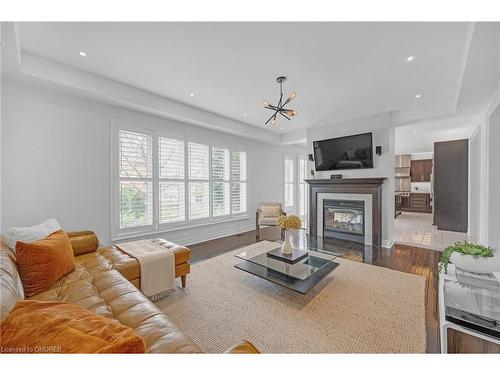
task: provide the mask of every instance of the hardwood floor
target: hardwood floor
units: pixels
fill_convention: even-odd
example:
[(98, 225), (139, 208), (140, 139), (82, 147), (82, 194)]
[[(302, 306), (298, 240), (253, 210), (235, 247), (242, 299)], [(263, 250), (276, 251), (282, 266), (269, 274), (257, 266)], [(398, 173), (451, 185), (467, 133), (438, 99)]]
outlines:
[[(427, 353), (440, 353), (437, 291), (438, 283), (436, 270), (441, 253), (437, 251), (404, 245), (396, 245), (389, 249), (381, 248), (377, 249), (367, 246), (344, 241), (332, 241), (317, 243), (314, 238), (309, 238), (303, 233), (296, 237), (294, 241), (309, 241), (309, 246), (321, 248), (326, 248), (344, 258), (356, 261), (368, 263), (395, 270), (423, 276), (426, 278), (425, 304), (426, 310)], [(257, 242), (254, 231), (251, 231), (201, 243), (189, 246), (192, 250), (192, 261), (196, 262)], [(279, 231), (274, 228), (262, 228), (260, 238), (273, 241), (280, 239)], [(453, 348), (458, 347), (456, 343), (449, 341), (449, 352), (454, 352)], [(462, 342), (466, 341), (466, 338), (455, 335)], [(475, 344), (476, 349), (480, 344)]]

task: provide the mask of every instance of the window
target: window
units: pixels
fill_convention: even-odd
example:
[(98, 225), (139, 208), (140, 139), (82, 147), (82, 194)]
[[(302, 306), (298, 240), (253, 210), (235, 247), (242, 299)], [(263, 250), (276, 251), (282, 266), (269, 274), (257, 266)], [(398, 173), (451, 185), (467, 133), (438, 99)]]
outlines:
[(143, 233), (218, 221), (235, 216), (239, 217), (247, 212), (247, 157), (245, 152), (224, 147), (171, 138), (167, 135), (151, 131), (116, 128), (116, 137), (112, 137), (117, 144), (113, 159), (113, 172), (115, 176), (113, 188), (113, 234), (119, 236), (129, 233)]
[(306, 181), (305, 183), (307, 164), (305, 158), (299, 156), (298, 163), (298, 186), (299, 192), (298, 196), (299, 202), (298, 201), (299, 211), (299, 215), (304, 218), (306, 214), (306, 206), (307, 202), (306, 191), (307, 191), (306, 186)]
[(292, 159), (285, 158), (284, 163), (284, 199), (285, 207), (294, 207), (294, 160)]
[(247, 184), (246, 153), (241, 151), (233, 151), (231, 154), (231, 207), (232, 213), (243, 213), (247, 211)]
[(153, 225), (153, 155), (152, 157), (153, 141), (150, 135), (120, 130), (119, 135), (119, 222), (120, 229), (135, 227), (141, 227)]

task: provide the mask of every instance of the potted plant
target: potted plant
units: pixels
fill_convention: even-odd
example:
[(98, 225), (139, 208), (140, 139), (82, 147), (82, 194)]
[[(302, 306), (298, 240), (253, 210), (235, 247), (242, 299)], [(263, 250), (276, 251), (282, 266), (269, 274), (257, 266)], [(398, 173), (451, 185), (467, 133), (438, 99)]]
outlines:
[(290, 240), (291, 237), (288, 232), (291, 230), (299, 230), (301, 227), (301, 222), (300, 218), (294, 215), (287, 216), (281, 215), (278, 220), (278, 227), (285, 231), (284, 240), (281, 249), (282, 254), (290, 254), (294, 251)]
[(500, 257), (495, 255), (495, 251), (489, 247), (464, 241), (462, 242), (457, 242), (452, 246), (447, 247), (443, 252), (440, 263), (438, 267), (438, 272), (447, 272), (448, 265), (451, 261), (456, 267), (469, 272), (478, 273), (490, 273), (496, 271), (500, 271)]

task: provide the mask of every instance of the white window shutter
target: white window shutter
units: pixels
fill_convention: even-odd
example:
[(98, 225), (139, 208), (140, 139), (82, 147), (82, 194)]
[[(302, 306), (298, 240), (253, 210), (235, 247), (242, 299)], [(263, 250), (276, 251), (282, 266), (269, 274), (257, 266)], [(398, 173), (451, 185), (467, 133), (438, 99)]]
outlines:
[(306, 185), (305, 181), (306, 173), (306, 160), (303, 158), (299, 158), (298, 168), (299, 180), (299, 215), (303, 217), (305, 216), (306, 212)]
[(233, 214), (239, 214), (247, 212), (247, 157), (246, 152), (240, 151), (233, 151), (231, 154), (231, 210)]
[(121, 229), (137, 227), (149, 226), (153, 224), (153, 188), (152, 183), (153, 157), (152, 136), (145, 134), (121, 130), (119, 131), (119, 225)]
[(284, 164), (284, 199), (285, 207), (294, 207), (294, 163), (292, 159), (285, 159)]
[(189, 180), (188, 185), (189, 215), (189, 219), (200, 219), (209, 217), (210, 203), (209, 178), (209, 165), (210, 161), (209, 156), (209, 145), (188, 142), (188, 176)]
[(227, 147), (221, 147), (171, 138), (159, 132), (139, 129), (133, 130), (118, 127), (118, 147), (117, 159), (112, 160), (118, 168), (117, 177), (113, 181), (116, 196), (113, 200), (113, 234), (118, 236), (130, 234), (144, 235), (162, 229), (210, 223), (224, 217), (229, 217), (247, 212), (247, 154), (242, 151), (232, 151)]
[(230, 182), (229, 184), (230, 176), (230, 153), (228, 149), (219, 147), (212, 147), (212, 215), (215, 217), (225, 216), (230, 214)]
[(180, 222), (185, 220), (185, 184), (184, 180), (185, 174), (185, 158), (184, 141), (162, 137), (158, 137), (158, 157), (159, 179), (159, 223), (164, 224), (176, 222)]

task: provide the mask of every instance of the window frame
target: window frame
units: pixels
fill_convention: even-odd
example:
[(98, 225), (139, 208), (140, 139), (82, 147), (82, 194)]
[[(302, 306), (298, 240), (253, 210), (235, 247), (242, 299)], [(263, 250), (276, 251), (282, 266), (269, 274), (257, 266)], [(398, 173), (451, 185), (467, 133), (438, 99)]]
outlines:
[[(221, 223), (248, 219), (249, 200), (248, 191), (248, 151), (243, 147), (239, 145), (230, 146), (193, 137), (180, 136), (173, 131), (169, 132), (164, 130), (152, 129), (130, 125), (122, 121), (111, 118), (111, 241), (162, 233), (172, 231), (200, 227)], [(153, 137), (153, 177), (152, 181), (153, 217), (153, 225), (120, 229), (120, 202), (119, 191), (120, 187), (119, 164), (119, 136), (120, 130), (146, 134)], [(160, 223), (160, 206), (159, 197), (161, 181), (174, 181), (175, 179), (159, 178), (159, 137), (177, 140), (184, 142), (184, 220), (170, 223)], [(188, 146), (189, 142), (202, 144), (208, 146), (209, 154), (209, 217), (189, 220), (189, 181), (198, 181), (189, 178), (189, 165)], [(214, 216), (212, 194), (213, 183), (212, 172), (212, 147), (229, 149), (229, 166), (230, 172), (229, 197), (230, 215)], [(233, 151), (245, 152), (246, 156), (246, 212), (232, 214), (231, 193), (232, 172), (231, 155)], [(205, 182), (208, 180), (199, 180)]]

